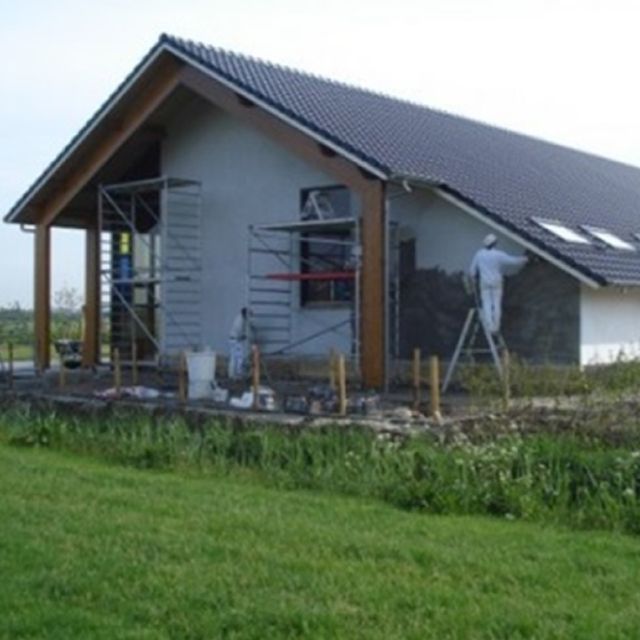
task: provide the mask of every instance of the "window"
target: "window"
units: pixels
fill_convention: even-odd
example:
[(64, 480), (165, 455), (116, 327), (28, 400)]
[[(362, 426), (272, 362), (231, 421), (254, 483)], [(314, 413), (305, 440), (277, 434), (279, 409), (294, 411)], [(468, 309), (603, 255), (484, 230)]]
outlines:
[(584, 230), (610, 247), (615, 249), (629, 251), (635, 251), (635, 247), (630, 243), (622, 239), (613, 233), (605, 229), (587, 226), (583, 226)]
[(566, 242), (576, 244), (591, 244), (588, 238), (559, 222), (533, 218), (532, 220), (541, 227)]
[(347, 188), (338, 186), (302, 189), (300, 203), (300, 216), (303, 221), (318, 221), (318, 225), (314, 230), (302, 233), (300, 239), (300, 270), (301, 274), (300, 291), (301, 305), (321, 303), (327, 304), (340, 303), (345, 304), (354, 300), (354, 279), (355, 271), (354, 258), (353, 225), (344, 223), (346, 218), (352, 217), (351, 209), (350, 194)]
[(301, 276), (309, 278), (301, 280), (301, 301), (303, 305), (314, 303), (346, 303), (353, 300), (354, 287), (351, 233), (348, 231), (312, 233), (305, 234), (301, 241)]

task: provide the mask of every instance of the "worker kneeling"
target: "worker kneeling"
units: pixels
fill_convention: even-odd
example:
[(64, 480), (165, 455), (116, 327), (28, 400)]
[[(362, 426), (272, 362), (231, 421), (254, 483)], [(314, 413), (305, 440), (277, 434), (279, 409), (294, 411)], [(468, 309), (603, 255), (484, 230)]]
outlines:
[(524, 256), (512, 256), (496, 248), (498, 238), (493, 234), (489, 234), (484, 238), (483, 246), (475, 255), (471, 264), (469, 272), (474, 284), (478, 281), (482, 316), (483, 322), (487, 330), (493, 334), (498, 334), (500, 330), (501, 318), (501, 310), (504, 276), (515, 274), (528, 262), (528, 258)]

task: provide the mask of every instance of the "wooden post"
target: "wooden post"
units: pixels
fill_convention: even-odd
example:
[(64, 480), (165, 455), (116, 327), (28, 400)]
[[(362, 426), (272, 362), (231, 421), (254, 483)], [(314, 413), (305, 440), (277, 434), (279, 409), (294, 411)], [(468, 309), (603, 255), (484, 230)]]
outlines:
[(338, 381), (339, 403), (339, 416), (346, 416), (347, 412), (347, 404), (346, 381), (346, 373), (345, 358), (343, 354), (338, 355)]
[(503, 388), (503, 410), (508, 412), (510, 405), (510, 355), (508, 349), (505, 348), (502, 353), (502, 366), (503, 374), (502, 378)]
[(384, 185), (377, 181), (372, 181), (370, 186), (362, 195), (362, 225), (361, 229), (362, 247), (361, 292), (361, 318), (360, 325), (361, 359), (362, 377), (365, 387), (379, 389), (384, 385), (385, 369), (385, 273), (384, 265), (385, 257), (385, 208)]
[(8, 383), (9, 389), (13, 390), (14, 382), (14, 356), (13, 345), (10, 341), (8, 344)]
[(34, 280), (34, 298), (35, 368), (39, 373), (50, 367), (50, 316), (51, 312), (50, 291), (51, 284), (50, 253), (50, 227), (43, 225), (37, 225), (35, 233), (35, 257)]
[(100, 240), (97, 228), (95, 226), (86, 230), (85, 239), (85, 303), (83, 308), (82, 365), (86, 367), (94, 367), (100, 360), (100, 246)]
[(413, 364), (412, 371), (414, 400), (413, 405), (414, 410), (419, 410), (421, 399), (421, 351), (419, 348), (415, 348), (413, 352)]
[(258, 410), (259, 406), (260, 373), (260, 353), (259, 348), (255, 343), (252, 347), (252, 381), (253, 403), (253, 408)]
[(330, 350), (329, 361), (329, 385), (332, 390), (336, 390), (336, 354), (333, 348)]
[(439, 420), (441, 416), (440, 397), (440, 382), (439, 361), (438, 356), (435, 355), (430, 357), (430, 384), (431, 416)]
[(178, 398), (181, 403), (185, 403), (187, 399), (187, 395), (186, 356), (184, 352), (181, 352), (179, 357), (178, 368)]
[(113, 361), (114, 383), (115, 392), (117, 397), (119, 397), (121, 393), (122, 383), (122, 375), (120, 354), (119, 349), (113, 349)]

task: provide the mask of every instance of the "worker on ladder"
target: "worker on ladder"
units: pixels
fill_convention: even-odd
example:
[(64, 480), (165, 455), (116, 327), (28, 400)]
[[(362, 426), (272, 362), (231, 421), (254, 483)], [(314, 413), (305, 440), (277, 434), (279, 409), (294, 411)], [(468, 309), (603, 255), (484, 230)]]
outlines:
[(469, 271), (474, 287), (477, 281), (479, 288), (480, 303), (482, 320), (487, 330), (493, 335), (499, 335), (501, 322), (501, 311), (504, 276), (515, 274), (529, 261), (527, 256), (513, 256), (496, 248), (498, 238), (493, 234), (488, 234), (483, 241), (483, 246), (474, 256)]

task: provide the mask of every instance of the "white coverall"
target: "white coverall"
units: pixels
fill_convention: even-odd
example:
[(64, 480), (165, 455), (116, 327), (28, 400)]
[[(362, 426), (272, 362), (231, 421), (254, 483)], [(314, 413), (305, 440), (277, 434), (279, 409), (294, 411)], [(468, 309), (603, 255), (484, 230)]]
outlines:
[(240, 312), (234, 320), (231, 329), (229, 339), (229, 350), (228, 375), (230, 379), (239, 379), (243, 377), (245, 372), (245, 364), (248, 353), (249, 335), (249, 321), (247, 316)]
[(512, 256), (496, 248), (482, 248), (475, 255), (471, 264), (469, 272), (472, 279), (479, 278), (480, 299), (483, 318), (486, 327), (493, 334), (499, 333), (501, 320), (501, 310), (503, 287), (503, 277), (517, 272), (527, 263), (528, 258), (524, 256)]

